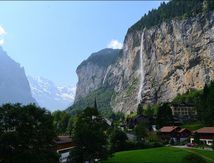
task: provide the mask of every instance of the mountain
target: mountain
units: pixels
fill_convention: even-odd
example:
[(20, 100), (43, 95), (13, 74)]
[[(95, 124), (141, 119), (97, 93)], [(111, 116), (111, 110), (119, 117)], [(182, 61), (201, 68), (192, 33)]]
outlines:
[(76, 72), (78, 76), (77, 91), (76, 90), (75, 102), (76, 102), (90, 93), (98, 88), (102, 87), (104, 85), (105, 81), (105, 77), (108, 72), (108, 66), (114, 63), (118, 57), (119, 51), (121, 50), (115, 49), (111, 49), (107, 48), (94, 53), (92, 53), (89, 58), (81, 63), (77, 68)]
[(61, 110), (66, 108), (72, 104), (74, 100), (75, 93), (75, 89), (74, 87), (64, 86), (58, 86), (56, 85), (51, 81), (47, 79), (40, 77), (34, 77), (28, 76), (28, 78), (32, 92), (34, 98), (37, 100), (39, 105), (48, 109), (49, 110), (54, 111), (52, 110), (60, 109)]
[[(190, 89), (202, 89), (204, 85), (214, 79), (214, 14), (212, 1), (203, 0), (201, 1), (191, 1), (192, 4), (188, 4), (189, 1), (182, 1), (175, 0), (162, 4), (159, 9), (151, 11), (129, 29), (125, 37), (123, 49), (116, 58), (103, 68), (99, 61), (93, 62), (87, 59), (83, 65), (77, 68), (77, 72), (79, 79), (77, 86), (77, 90), (74, 105), (67, 110), (72, 113), (75, 109), (75, 105), (93, 105), (94, 98), (98, 97), (106, 98), (105, 103), (102, 100), (97, 102), (100, 109), (104, 103), (110, 111), (111, 109), (116, 112), (120, 111), (126, 113), (137, 110), (138, 103), (159, 103), (172, 101), (179, 92), (181, 94), (186, 92)], [(103, 56), (108, 58), (108, 54)]]
[(120, 50), (116, 49), (111, 49), (107, 48), (91, 54), (89, 58), (85, 60), (78, 66), (76, 71), (78, 76), (78, 80), (76, 94), (74, 103), (70, 108), (69, 106), (68, 111), (74, 112), (80, 109), (83, 109), (94, 104), (95, 99), (97, 100), (100, 110), (104, 114), (108, 114), (108, 113), (111, 109), (110, 103), (109, 102), (114, 91), (113, 92), (113, 88), (114, 87), (110, 88), (107, 82), (104, 81), (106, 81), (106, 77), (111, 66), (110, 65), (114, 64), (118, 58), (120, 53)]
[(31, 91), (27, 78), (25, 74), (24, 68), (22, 67), (7, 55), (7, 54), (0, 46), (0, 105), (6, 103), (21, 103), (23, 104), (36, 103), (35, 99), (32, 96)]

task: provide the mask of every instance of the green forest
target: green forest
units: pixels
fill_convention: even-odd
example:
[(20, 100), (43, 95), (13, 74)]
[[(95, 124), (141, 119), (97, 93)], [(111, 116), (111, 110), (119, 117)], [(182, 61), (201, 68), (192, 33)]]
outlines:
[(174, 1), (170, 1), (167, 3), (163, 2), (158, 9), (154, 9), (148, 12), (148, 14), (146, 14), (136, 23), (129, 29), (129, 32), (136, 30), (142, 30), (145, 28), (149, 28), (156, 25), (160, 25), (163, 21), (168, 21), (173, 19), (174, 18), (185, 19), (189, 17), (194, 16), (200, 13), (209, 11), (214, 10), (214, 1), (212, 0), (185, 0), (187, 1), (181, 0), (172, 0)]

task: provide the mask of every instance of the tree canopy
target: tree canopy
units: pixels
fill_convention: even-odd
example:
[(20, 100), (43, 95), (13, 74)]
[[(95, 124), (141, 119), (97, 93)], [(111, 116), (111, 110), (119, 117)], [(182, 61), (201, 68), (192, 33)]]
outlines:
[(30, 163), (37, 162), (58, 162), (58, 155), (54, 151), (54, 139), (56, 136), (55, 131), (53, 127), (53, 123), (52, 118), (50, 113), (44, 109), (40, 108), (35, 105), (30, 105), (22, 106), (19, 104), (11, 105), (13, 104), (7, 104), (0, 107), (0, 161), (7, 162), (32, 162)]
[(77, 115), (77, 117), (74, 129), (73, 135), (73, 139), (76, 145), (76, 147), (73, 152), (72, 155), (72, 162), (75, 162), (92, 161), (95, 159), (99, 159), (104, 158), (107, 154), (107, 134), (106, 136), (107, 125), (105, 121), (100, 115), (96, 108), (92, 108), (88, 107), (86, 109)]
[(163, 2), (158, 9), (153, 9), (146, 14), (135, 24), (128, 30), (130, 31), (137, 30), (141, 30), (145, 28), (149, 28), (156, 25), (160, 25), (163, 21), (167, 21), (172, 19), (173, 18), (186, 18), (197, 15), (198, 14), (202, 12), (207, 12), (213, 10), (214, 10), (214, 1), (212, 0), (172, 0), (167, 3)]
[(163, 103), (159, 108), (157, 113), (157, 117), (156, 122), (158, 127), (160, 128), (164, 126), (171, 125), (173, 124), (173, 120), (172, 111), (170, 107), (167, 103)]

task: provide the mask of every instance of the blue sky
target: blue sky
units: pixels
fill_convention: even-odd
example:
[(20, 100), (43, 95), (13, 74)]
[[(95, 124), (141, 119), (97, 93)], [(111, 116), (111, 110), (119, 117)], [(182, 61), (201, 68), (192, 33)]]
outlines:
[[(41, 76), (51, 80), (56, 83), (62, 85), (70, 85), (75, 86), (77, 79), (75, 71), (77, 66), (93, 52), (95, 52), (107, 47), (113, 39), (122, 43), (128, 28), (141, 18), (146, 13), (153, 8), (157, 8), (161, 2), (159, 1), (116, 1), (118, 2), (111, 1), (107, 2), (101, 1), (83, 1), (85, 2), (66, 1), (58, 2), (54, 1), (20, 2), (10, 1), (8, 2), (0, 2), (0, 43), (7, 52), (9, 56), (21, 64), (25, 69), (27, 75), (36, 76)], [(2, 30), (3, 30), (7, 33), (3, 34)], [(5, 43), (1, 43), (3, 39)]]

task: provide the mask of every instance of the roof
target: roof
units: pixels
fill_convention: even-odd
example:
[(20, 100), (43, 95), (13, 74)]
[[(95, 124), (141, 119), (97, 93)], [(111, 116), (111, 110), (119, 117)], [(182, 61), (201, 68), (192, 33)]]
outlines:
[(163, 127), (158, 131), (163, 132), (171, 132), (179, 127), (177, 126), (165, 126)]
[(189, 131), (191, 131), (185, 128), (183, 128), (179, 131), (177, 132), (181, 133), (186, 130)]
[(71, 143), (72, 141), (71, 137), (69, 136), (58, 136), (56, 140), (55, 139), (56, 144), (60, 144)]
[(204, 127), (202, 128), (201, 128), (197, 130), (193, 131), (195, 132), (200, 133), (209, 133), (214, 134), (214, 127)]

